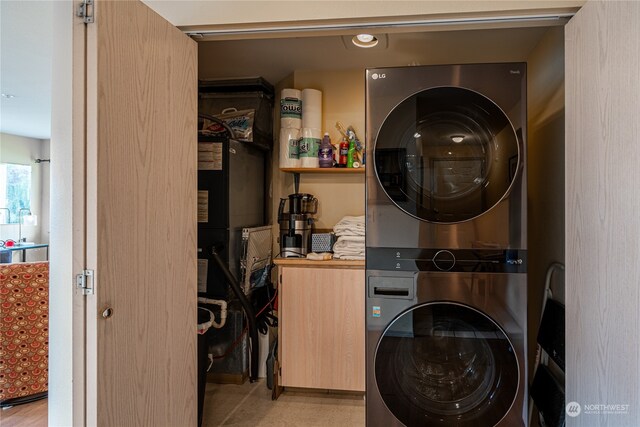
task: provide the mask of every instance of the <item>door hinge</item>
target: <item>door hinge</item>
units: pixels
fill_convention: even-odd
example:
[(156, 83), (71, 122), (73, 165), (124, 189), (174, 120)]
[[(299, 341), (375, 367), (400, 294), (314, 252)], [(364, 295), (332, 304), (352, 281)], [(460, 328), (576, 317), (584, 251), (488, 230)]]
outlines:
[(83, 295), (92, 295), (95, 293), (94, 282), (94, 270), (83, 270), (82, 272), (76, 275), (76, 287), (81, 290)]
[(94, 0), (82, 0), (78, 7), (76, 14), (79, 17), (83, 18), (84, 24), (93, 23), (94, 21)]

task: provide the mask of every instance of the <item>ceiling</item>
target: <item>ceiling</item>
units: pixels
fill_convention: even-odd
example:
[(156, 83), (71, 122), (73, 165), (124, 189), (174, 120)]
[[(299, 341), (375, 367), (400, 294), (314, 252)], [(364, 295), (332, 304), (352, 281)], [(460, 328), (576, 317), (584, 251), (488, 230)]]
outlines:
[(364, 49), (354, 47), (349, 36), (335, 36), (249, 40), (232, 40), (203, 42), (199, 43), (199, 78), (216, 78), (262, 76), (274, 85), (296, 70), (324, 70), (361, 69), (371, 67), (490, 62), (523, 62), (547, 31), (547, 27), (503, 29), (399, 33), (378, 35), (382, 42), (373, 48)]
[[(355, 49), (339, 35), (317, 37), (214, 41), (200, 43), (199, 77), (237, 77), (261, 75), (271, 82), (276, 83), (296, 69), (343, 69), (376, 66), (391, 66), (458, 62), (515, 61), (524, 60), (527, 53), (537, 44), (546, 28), (533, 28), (456, 31), (409, 32), (389, 34), (378, 49)], [(0, 99), (0, 132), (42, 139), (50, 139), (52, 81), (51, 76), (52, 50), (53, 1), (26, 1), (0, 0), (0, 85), (2, 93), (15, 96)], [(165, 15), (167, 19), (175, 24), (193, 23), (178, 13), (182, 8), (168, 11), (160, 8), (179, 2), (167, 2), (146, 0), (147, 4)], [(235, 3), (216, 0), (220, 6)]]
[(4, 97), (0, 98), (0, 132), (41, 139), (50, 139), (52, 77), (51, 79), (53, 2), (49, 1), (15, 1), (1, 0), (0, 5), (0, 93), (16, 96), (10, 99)]
[(411, 20), (456, 15), (481, 14), (489, 16), (508, 15), (521, 15), (523, 11), (539, 13), (575, 11), (583, 5), (586, 0), (501, 0), (497, 1), (475, 0), (425, 0), (421, 1), (411, 0), (308, 0), (302, 1), (274, 0), (141, 0), (163, 17), (173, 24), (180, 27), (206, 27), (212, 25), (225, 28), (270, 27), (284, 25), (288, 27), (330, 19), (345, 22), (347, 18), (352, 22), (362, 20), (368, 23), (381, 17), (383, 21), (394, 20)]

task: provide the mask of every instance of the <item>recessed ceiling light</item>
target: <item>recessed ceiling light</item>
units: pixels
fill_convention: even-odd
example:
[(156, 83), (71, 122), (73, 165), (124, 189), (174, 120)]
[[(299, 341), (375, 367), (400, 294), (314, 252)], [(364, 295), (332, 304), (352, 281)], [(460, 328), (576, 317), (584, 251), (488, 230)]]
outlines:
[(421, 134), (419, 132), (415, 132), (413, 136), (417, 139), (421, 137)]
[(1, 94), (2, 98), (8, 99), (12, 99), (15, 98), (15, 95), (3, 93)]
[(451, 139), (454, 143), (459, 143), (463, 141), (464, 140), (464, 136), (456, 135), (454, 136), (452, 136)]
[(375, 38), (373, 35), (369, 34), (358, 34), (360, 35), (356, 35), (357, 40), (364, 43), (368, 43), (374, 40)]
[(364, 48), (370, 48), (376, 46), (378, 43), (378, 39), (374, 36), (370, 34), (358, 34), (352, 38), (353, 44), (359, 47)]

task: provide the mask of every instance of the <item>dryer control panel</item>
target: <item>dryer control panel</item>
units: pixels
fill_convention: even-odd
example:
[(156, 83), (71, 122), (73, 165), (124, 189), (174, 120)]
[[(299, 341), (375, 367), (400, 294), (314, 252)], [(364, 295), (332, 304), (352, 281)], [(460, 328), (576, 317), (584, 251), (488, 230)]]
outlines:
[(503, 273), (527, 273), (527, 254), (525, 250), (517, 249), (498, 250), (484, 249), (435, 249), (413, 248), (366, 248), (367, 269), (402, 271), (431, 271), (454, 272), (480, 272)]

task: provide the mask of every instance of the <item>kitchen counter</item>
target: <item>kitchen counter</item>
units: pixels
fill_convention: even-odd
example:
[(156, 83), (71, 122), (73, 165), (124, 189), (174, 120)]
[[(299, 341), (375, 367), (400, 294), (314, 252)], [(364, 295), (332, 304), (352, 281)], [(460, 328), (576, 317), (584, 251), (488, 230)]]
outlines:
[(365, 260), (339, 260), (335, 259), (324, 261), (316, 261), (303, 258), (282, 258), (276, 257), (273, 261), (275, 265), (283, 267), (320, 268), (358, 269), (364, 269), (365, 265)]

